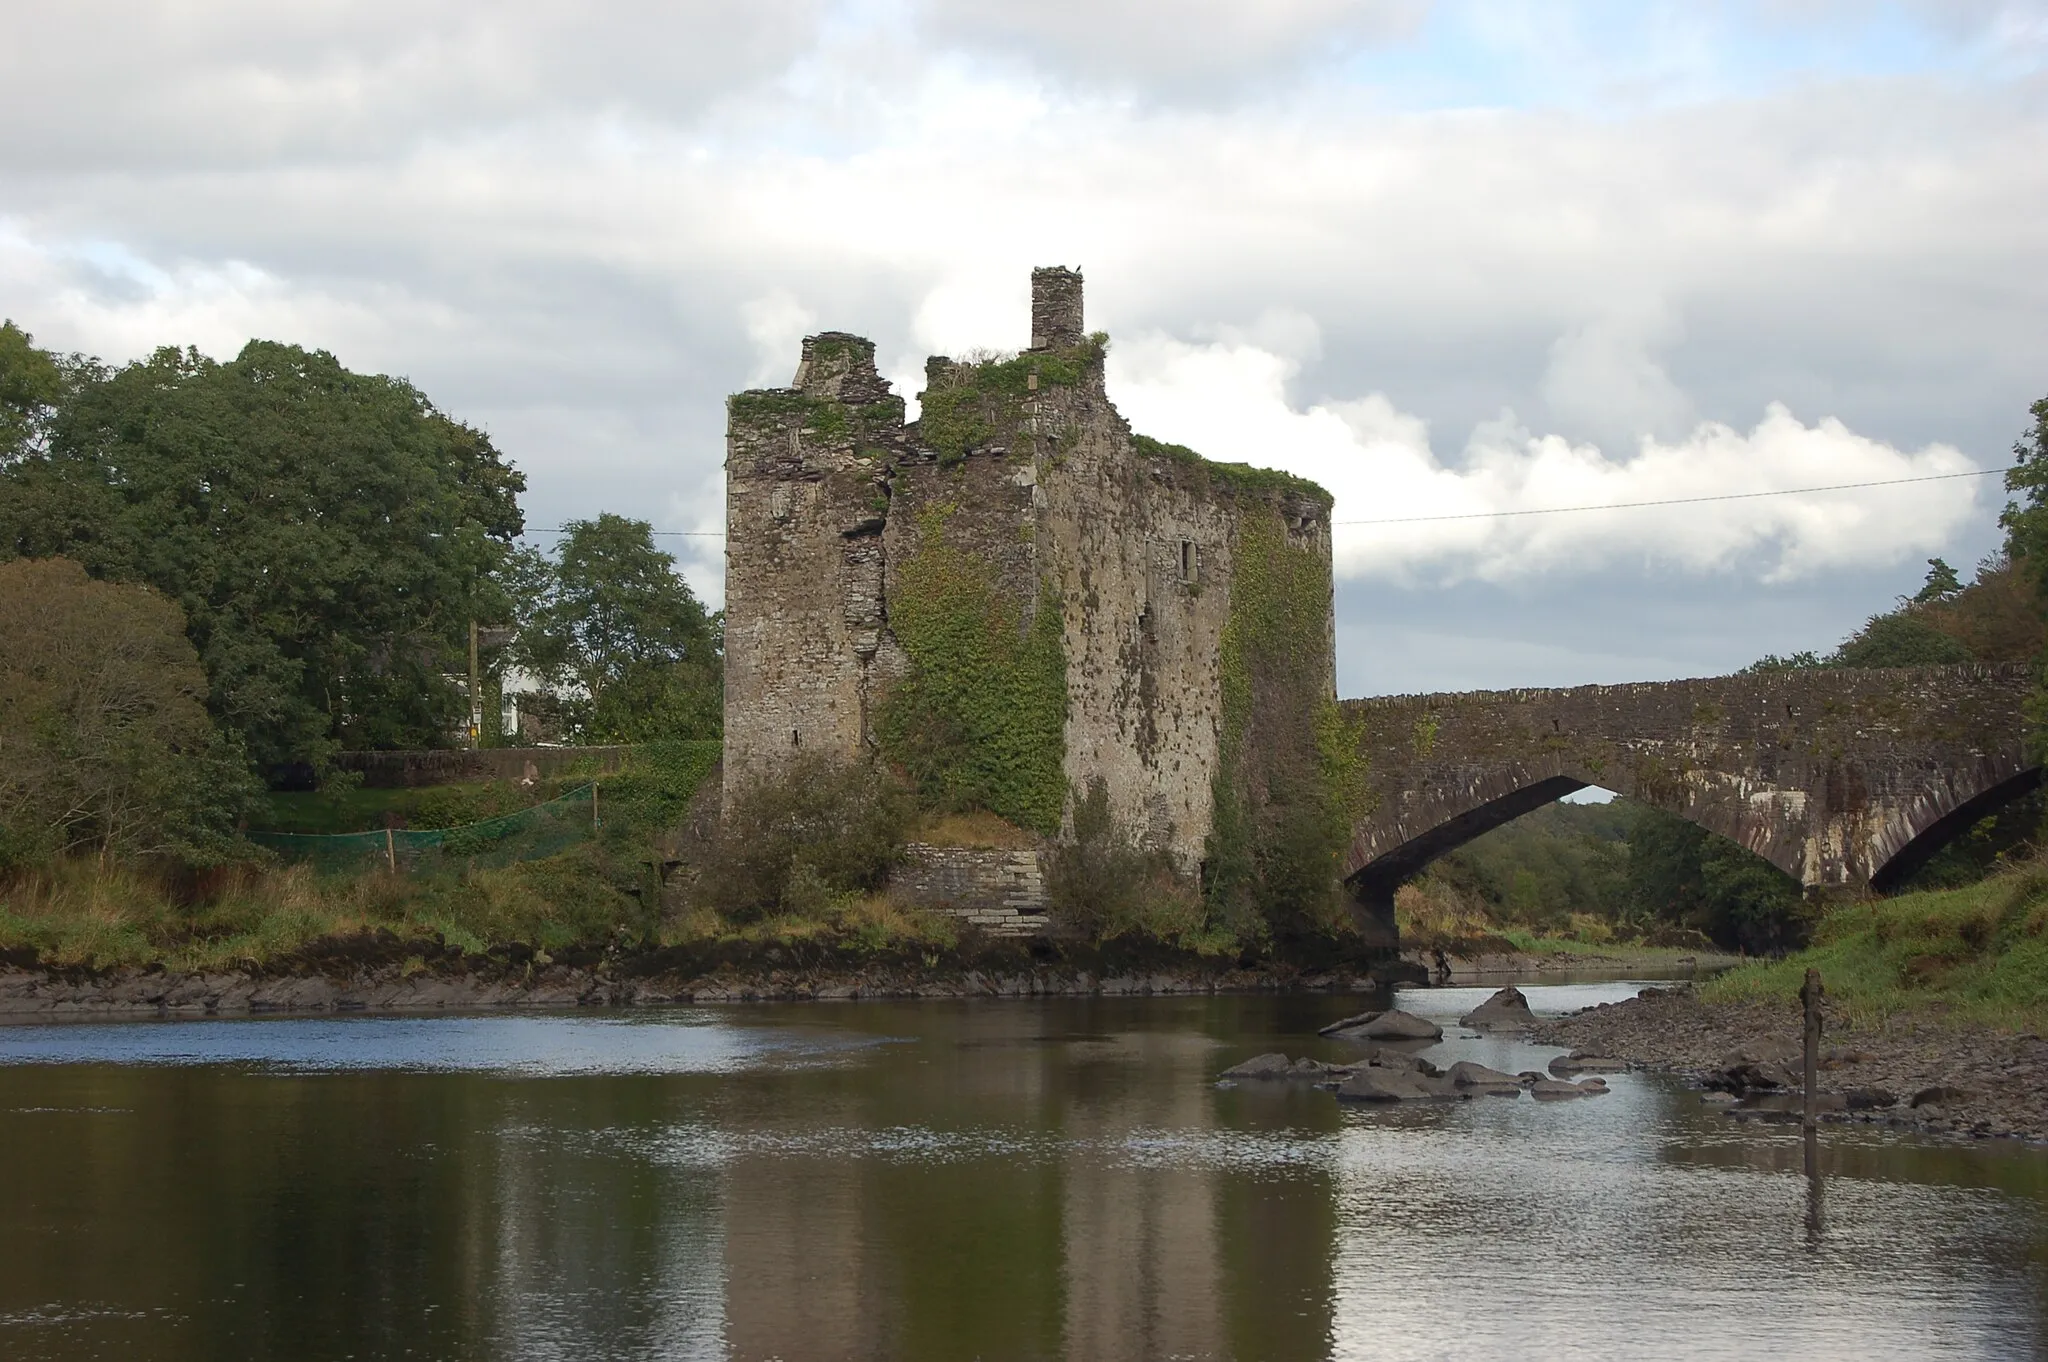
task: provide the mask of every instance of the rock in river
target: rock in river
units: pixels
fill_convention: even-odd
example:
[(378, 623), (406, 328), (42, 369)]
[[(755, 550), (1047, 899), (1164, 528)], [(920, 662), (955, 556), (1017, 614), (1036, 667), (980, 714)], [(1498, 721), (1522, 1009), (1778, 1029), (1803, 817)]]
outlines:
[(1283, 1054), (1275, 1052), (1262, 1054), (1226, 1070), (1220, 1077), (1228, 1079), (1282, 1079), (1292, 1077), (1293, 1063)]
[(1395, 1009), (1350, 1020), (1333, 1029), (1328, 1029), (1323, 1033), (1347, 1040), (1359, 1039), (1390, 1042), (1409, 1041), (1436, 1041), (1442, 1038), (1441, 1026), (1406, 1011)]
[(1519, 1096), (1522, 1085), (1518, 1077), (1469, 1061), (1459, 1061), (1451, 1066), (1447, 1076), (1453, 1086), (1476, 1094), (1513, 1097)]
[(1575, 1051), (1568, 1055), (1559, 1056), (1550, 1061), (1548, 1068), (1552, 1074), (1562, 1077), (1583, 1073), (1626, 1073), (1628, 1066), (1626, 1062), (1612, 1057), (1590, 1054), (1584, 1051)]
[(1418, 1073), (1369, 1067), (1355, 1072), (1334, 1090), (1339, 1100), (1373, 1103), (1388, 1103), (1414, 1101), (1456, 1100), (1468, 1095), (1456, 1089), (1447, 1078), (1432, 1078)]
[(1588, 1078), (1576, 1083), (1546, 1078), (1538, 1081), (1529, 1087), (1533, 1098), (1545, 1101), (1604, 1095), (1609, 1091), (1603, 1081), (1597, 1078)]
[(1460, 1024), (1482, 1032), (1507, 1032), (1526, 1031), (1537, 1023), (1525, 996), (1513, 985), (1499, 990), (1478, 1007), (1461, 1018)]

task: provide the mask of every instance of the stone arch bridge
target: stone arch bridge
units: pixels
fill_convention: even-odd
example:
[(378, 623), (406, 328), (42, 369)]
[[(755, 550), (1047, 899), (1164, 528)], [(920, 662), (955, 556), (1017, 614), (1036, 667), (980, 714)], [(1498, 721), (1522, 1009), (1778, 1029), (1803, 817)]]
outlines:
[(2041, 783), (2042, 769), (2027, 756), (2021, 709), (2034, 681), (2029, 668), (2015, 665), (1890, 669), (1817, 669), (1662, 683), (1390, 697), (1343, 702), (1344, 714), (1359, 725), (1375, 801), (1356, 827), (1343, 870), (1360, 910), (1390, 926), (1393, 890), (1431, 861), (1497, 826), (1575, 790), (1596, 785), (1686, 818), (1747, 847), (1814, 890), (1887, 891), (1980, 818)]

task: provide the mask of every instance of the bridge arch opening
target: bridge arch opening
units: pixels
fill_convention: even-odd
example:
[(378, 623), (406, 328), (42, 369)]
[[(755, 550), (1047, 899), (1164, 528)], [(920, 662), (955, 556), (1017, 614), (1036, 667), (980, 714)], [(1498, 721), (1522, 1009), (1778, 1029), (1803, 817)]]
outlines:
[(2042, 787), (2044, 775), (2042, 767), (2032, 767), (1993, 784), (1929, 822), (1871, 875), (1870, 888), (1881, 895), (1897, 892), (1948, 845), (1971, 831), (1979, 822)]
[(1345, 880), (1361, 929), (1394, 944), (1400, 940), (1394, 909), (1396, 892), (1442, 858), (1524, 816), (1583, 791), (1594, 791), (1682, 821), (1742, 855), (1766, 864), (1796, 892), (1797, 883), (1777, 861), (1745, 843), (1728, 807), (1661, 799), (1638, 790), (1615, 792), (1576, 775), (1552, 774), (1499, 793), (1428, 826), (1376, 856)]

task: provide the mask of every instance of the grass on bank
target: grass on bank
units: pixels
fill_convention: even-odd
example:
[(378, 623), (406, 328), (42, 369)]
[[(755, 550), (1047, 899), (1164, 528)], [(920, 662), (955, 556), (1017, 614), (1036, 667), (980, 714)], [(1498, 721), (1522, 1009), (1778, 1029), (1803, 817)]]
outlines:
[[(1606, 918), (1587, 913), (1572, 913), (1560, 924), (1533, 925), (1498, 921), (1482, 904), (1447, 881), (1427, 874), (1396, 890), (1395, 915), (1403, 950), (1427, 953), (1438, 951), (1458, 959), (1490, 954), (1625, 956), (1631, 959), (1678, 961), (1703, 954), (1720, 953), (1708, 940), (1647, 940)], [(1660, 931), (1666, 937), (1695, 936), (1665, 926)]]
[(1797, 995), (1807, 967), (1820, 969), (1832, 1013), (1860, 1027), (1879, 1027), (1906, 1013), (2011, 1029), (2040, 1030), (2048, 1020), (2048, 861), (2035, 861), (1965, 887), (1836, 906), (1818, 925), (1812, 947), (1777, 961), (1760, 961), (1734, 969), (1702, 986), (1701, 995), (1711, 1001), (1785, 1000)]
[(781, 947), (852, 954), (948, 952), (959, 945), (958, 928), (950, 919), (909, 909), (884, 895), (843, 896), (807, 914), (782, 914), (738, 925), (699, 910), (649, 918), (639, 899), (621, 888), (592, 845), (551, 857), (457, 876), (416, 877), (385, 872), (325, 877), (304, 866), (251, 866), (218, 873), (198, 887), (133, 867), (87, 860), (69, 861), (16, 877), (0, 891), (0, 950), (33, 951), (41, 964), (53, 967), (161, 966), (170, 971), (211, 972), (260, 967), (298, 957), (323, 945), (383, 929), (425, 951), (443, 944), (476, 955), (514, 941), (548, 955), (624, 942), (647, 947)]

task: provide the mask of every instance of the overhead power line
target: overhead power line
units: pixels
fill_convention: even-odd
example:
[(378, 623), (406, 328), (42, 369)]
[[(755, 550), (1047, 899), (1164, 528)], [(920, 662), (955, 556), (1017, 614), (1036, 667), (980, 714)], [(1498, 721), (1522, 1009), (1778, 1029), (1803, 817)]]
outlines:
[[(1339, 521), (1331, 522), (1337, 527), (1413, 524), (1650, 508), (1888, 487), (1947, 480), (1983, 477), (2013, 471), (2009, 466), (1971, 471), (1849, 483), (1615, 503)], [(692, 531), (654, 530), (649, 533), (659, 536), (724, 538), (724, 531)], [(571, 532), (564, 528), (525, 530), (525, 534), (565, 534)]]
[(1387, 525), (1484, 519), (1599, 511), (1647, 508), (1884, 487), (1951, 479), (1980, 477), (2007, 472), (2009, 468), (2002, 467), (1964, 472), (1819, 486), (1709, 495), (1631, 502), (1373, 519), (1336, 521), (1333, 526)]

